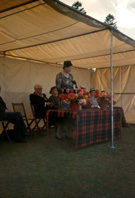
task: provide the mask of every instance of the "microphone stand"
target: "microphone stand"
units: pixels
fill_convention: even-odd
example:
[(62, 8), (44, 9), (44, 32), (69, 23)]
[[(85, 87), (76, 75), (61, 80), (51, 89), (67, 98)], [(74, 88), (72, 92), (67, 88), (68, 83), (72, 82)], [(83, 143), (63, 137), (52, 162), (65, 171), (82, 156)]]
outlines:
[(77, 92), (78, 88), (77, 84), (75, 84), (75, 93), (77, 96)]

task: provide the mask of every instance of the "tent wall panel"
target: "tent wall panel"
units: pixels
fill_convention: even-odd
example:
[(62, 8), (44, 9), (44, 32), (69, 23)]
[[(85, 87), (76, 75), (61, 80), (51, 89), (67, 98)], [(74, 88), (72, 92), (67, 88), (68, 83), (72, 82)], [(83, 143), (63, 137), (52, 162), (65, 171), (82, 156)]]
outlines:
[[(114, 79), (113, 80), (113, 85), (115, 94), (114, 101), (115, 99), (117, 103), (116, 106), (120, 106), (123, 107), (125, 114), (125, 116), (128, 122), (135, 122), (135, 85), (134, 87), (135, 81), (134, 75), (135, 73), (135, 65), (128, 65), (130, 66), (117, 67), (113, 69), (113, 75)], [(111, 74), (111, 70), (110, 68), (106, 68), (104, 69), (97, 69), (96, 72), (92, 72), (91, 75), (92, 80), (91, 78), (92, 87), (96, 88), (94, 89), (104, 90), (108, 92), (111, 92), (111, 82), (110, 78)]]
[[(34, 91), (33, 86), (38, 83), (38, 84), (42, 84), (43, 88), (43, 92), (49, 97), (49, 91), (51, 87), (55, 85), (55, 82), (56, 76), (59, 72), (63, 70), (62, 67), (54, 66), (53, 66), (46, 64), (35, 63), (27, 61), (17, 60), (6, 58), (0, 57), (0, 85), (2, 86), (2, 90), (1, 95), (4, 99), (5, 100), (8, 107), (12, 109), (11, 104), (13, 102), (24, 102), (24, 104), (27, 110), (27, 114), (30, 115), (31, 113), (29, 105), (29, 95)], [(90, 70), (74, 68), (73, 66), (72, 71), (72, 73), (75, 81), (76, 79), (78, 86), (78, 87), (82, 86), (89, 90), (91, 86), (90, 85), (90, 76), (91, 71)]]

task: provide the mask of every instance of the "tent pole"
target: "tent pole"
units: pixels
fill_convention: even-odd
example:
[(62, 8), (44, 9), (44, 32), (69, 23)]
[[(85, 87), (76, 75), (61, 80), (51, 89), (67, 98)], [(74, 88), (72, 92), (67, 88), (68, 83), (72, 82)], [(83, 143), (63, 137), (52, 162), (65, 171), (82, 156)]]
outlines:
[(111, 137), (112, 140), (112, 144), (108, 146), (111, 148), (116, 148), (116, 145), (114, 145), (114, 135), (113, 120), (113, 31), (111, 28), (111, 133), (112, 139)]

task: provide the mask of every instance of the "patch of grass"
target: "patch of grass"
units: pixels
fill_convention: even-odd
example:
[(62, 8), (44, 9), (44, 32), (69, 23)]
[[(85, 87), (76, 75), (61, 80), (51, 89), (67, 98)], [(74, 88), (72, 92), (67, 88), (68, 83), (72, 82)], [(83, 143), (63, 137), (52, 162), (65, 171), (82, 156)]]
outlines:
[(113, 141), (117, 144), (117, 149), (112, 149), (107, 146), (112, 142), (107, 142), (99, 143), (80, 149), (76, 153), (75, 151), (71, 152), (72, 142), (67, 140), (61, 141), (55, 139), (54, 129), (50, 129), (49, 136), (50, 147), (47, 149), (47, 139), (46, 135), (43, 136), (39, 134), (32, 138), (27, 138), (27, 143), (22, 144), (0, 140), (0, 198), (36, 198), (34, 197), (43, 198), (109, 198), (133, 198), (135, 193), (135, 126), (128, 128), (122, 128), (122, 140), (117, 140)]

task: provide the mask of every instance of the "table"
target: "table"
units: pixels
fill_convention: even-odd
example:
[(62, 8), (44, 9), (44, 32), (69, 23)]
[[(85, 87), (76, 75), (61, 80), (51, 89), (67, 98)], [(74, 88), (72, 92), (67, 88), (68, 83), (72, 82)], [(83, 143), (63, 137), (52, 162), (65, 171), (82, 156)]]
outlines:
[[(50, 115), (54, 117), (67, 117), (72, 118), (76, 120), (76, 126), (73, 137), (73, 149), (77, 150), (78, 148), (87, 146), (94, 143), (106, 141), (111, 139), (111, 112), (108, 108), (108, 110), (94, 109), (86, 109), (82, 110), (75, 111), (67, 110), (48, 110), (46, 116), (47, 114), (47, 144), (49, 147), (49, 131), (48, 124)], [(113, 110), (114, 122), (114, 138), (118, 138), (121, 139), (121, 113), (119, 109), (115, 109)]]

